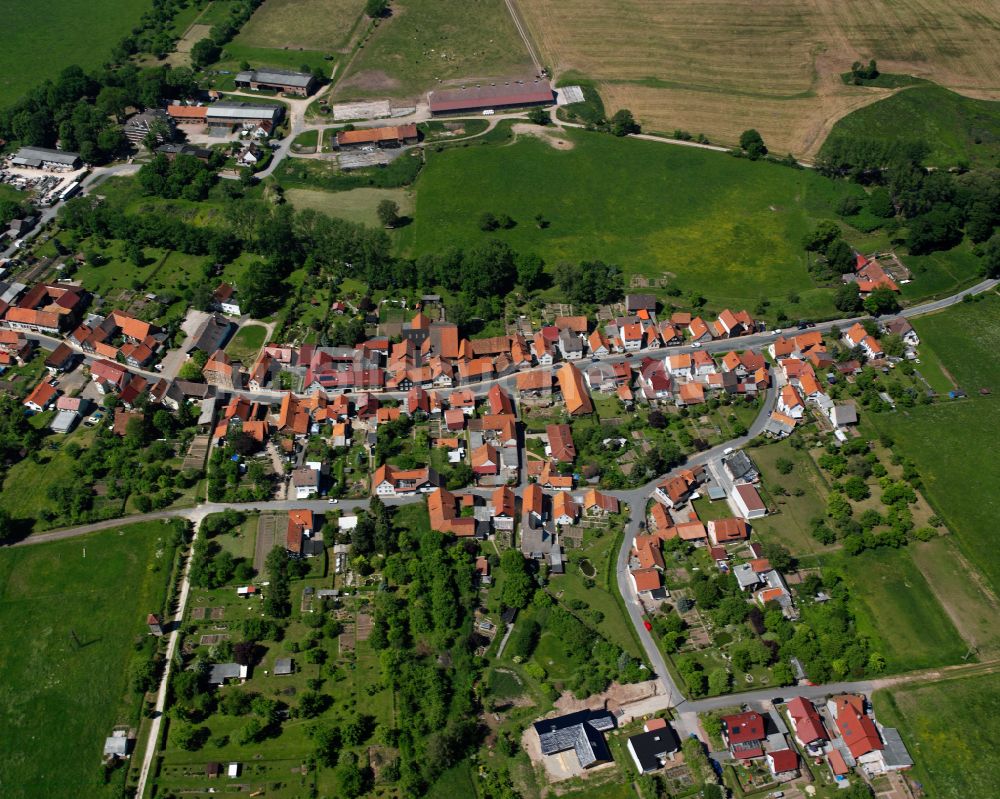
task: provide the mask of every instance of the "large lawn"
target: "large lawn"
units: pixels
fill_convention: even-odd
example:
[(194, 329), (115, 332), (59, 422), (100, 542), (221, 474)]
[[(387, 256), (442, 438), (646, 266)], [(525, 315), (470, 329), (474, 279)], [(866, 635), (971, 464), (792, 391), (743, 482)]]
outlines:
[[(827, 484), (807, 452), (791, 447), (791, 439), (747, 451), (761, 472), (763, 486), (778, 511), (753, 521), (753, 530), (762, 541), (779, 543), (785, 546), (797, 557), (829, 551), (832, 547), (822, 545), (811, 534), (813, 518), (822, 514), (828, 495)], [(779, 473), (777, 466), (778, 460), (788, 460), (794, 465), (787, 475)]]
[[(1000, 440), (1000, 407), (996, 398), (1000, 388), (1000, 362), (995, 355), (1000, 342), (1000, 298), (991, 295), (979, 301), (961, 304), (939, 314), (915, 320), (923, 354), (928, 351), (969, 395), (970, 399), (923, 406), (906, 411), (871, 417), (877, 428), (895, 438), (895, 449), (917, 463), (928, 500), (956, 535), (965, 556), (983, 571), (995, 591), (1000, 591), (1000, 551), (996, 546), (996, 520), (1000, 514), (1000, 464), (994, 455), (995, 442)], [(979, 396), (981, 387), (993, 390), (991, 396)]]
[(904, 671), (958, 663), (966, 651), (966, 646), (931, 591), (924, 576), (915, 566), (908, 550), (904, 548), (869, 551), (853, 557), (844, 556), (831, 561), (846, 578), (851, 590), (852, 603), (856, 612), (859, 630), (873, 638), (873, 650), (884, 654), (889, 672)]
[(996, 357), (1000, 349), (1000, 298), (995, 294), (987, 294), (977, 301), (956, 305), (944, 312), (916, 319), (913, 324), (921, 339), (921, 349), (930, 348), (962, 389), (971, 394), (982, 388), (990, 388), (995, 393), (1000, 393), (1000, 360)]
[(416, 97), (429, 89), (440, 88), (439, 82), (474, 83), (534, 77), (534, 70), (526, 49), (518, 34), (503, 0), (397, 0), (391, 4), (391, 16), (381, 21), (352, 62), (345, 77), (336, 87), (337, 98)]
[(406, 217), (413, 213), (413, 193), (408, 189), (359, 188), (340, 192), (296, 188), (286, 190), (285, 199), (297, 210), (312, 209), (331, 216), (374, 227), (381, 226), (377, 213), (378, 204), (384, 200), (390, 200), (398, 204), (400, 215)]
[(364, 0), (269, 0), (257, 9), (235, 40), (236, 44), (254, 47), (296, 50), (301, 49), (323, 51), (339, 50), (346, 42), (346, 38), (360, 17), (364, 4)]
[(903, 686), (876, 692), (874, 699), (875, 712), (884, 724), (897, 726), (915, 762), (912, 778), (923, 784), (926, 795), (941, 799), (995, 796), (1000, 772), (1000, 752), (995, 744), (1000, 732), (1000, 676), (991, 674), (924, 685)]
[[(933, 84), (906, 89), (893, 96), (853, 112), (835, 124), (824, 148), (839, 138), (862, 138), (883, 141), (921, 141), (929, 147), (928, 165), (949, 168), (963, 162), (973, 165), (992, 166), (1000, 154), (1000, 102), (971, 99)], [(905, 127), (900, 125), (901, 119), (906, 121)]]
[[(440, 153), (429, 152), (427, 165), (417, 182), (414, 254), (445, 251), (449, 246), (478, 244), (497, 235), (518, 251), (535, 252), (552, 265), (561, 259), (579, 260), (599, 259), (619, 265), (626, 273), (673, 280), (684, 292), (701, 292), (714, 307), (754, 308), (761, 297), (771, 298), (773, 308), (784, 306), (791, 317), (833, 312), (831, 289), (817, 287), (809, 275), (800, 241), (818, 217), (832, 218), (831, 204), (845, 192), (860, 192), (860, 187), (830, 181), (810, 172), (736, 159), (721, 154), (582, 132), (566, 132), (574, 148), (560, 151), (537, 139), (525, 137), (508, 146), (448, 149)], [(488, 234), (481, 232), (476, 220), (486, 211), (510, 215), (518, 224), (512, 230)], [(539, 212), (551, 223), (542, 230), (533, 221)], [(786, 298), (793, 292), (800, 297), (797, 305)]]
[(169, 527), (157, 521), (55, 543), (0, 550), (0, 711), (0, 726), (7, 732), (0, 737), (0, 785), (5, 799), (100, 797), (115, 795), (113, 787), (103, 785), (99, 769), (103, 742), (115, 723), (134, 723), (137, 698), (129, 688), (129, 663), (136, 637), (144, 634), (146, 614), (162, 611), (171, 562), (170, 551), (163, 551)]
[(141, 16), (150, 6), (149, 0), (91, 0), (85, 4), (69, 0), (51, 0), (44, 4), (44, 12), (33, 0), (6, 0), (3, 4), (3, 46), (0, 50), (0, 108), (19, 99), (27, 90), (39, 85), (46, 79), (56, 78), (63, 69), (72, 64), (78, 64), (85, 69), (97, 68), (107, 59), (114, 44), (130, 32)]
[(922, 477), (924, 494), (937, 512), (956, 535), (967, 558), (981, 569), (995, 590), (1000, 592), (1000, 550), (997, 546), (996, 520), (1000, 517), (1000, 463), (995, 456), (995, 444), (1000, 438), (1000, 406), (996, 399), (985, 398), (920, 407), (904, 412), (876, 417), (874, 421), (879, 430), (889, 432), (895, 440), (895, 450), (904, 454), (916, 463)]
[(267, 332), (267, 328), (263, 325), (250, 323), (241, 326), (225, 350), (234, 359), (242, 361), (247, 367), (251, 366), (264, 343)]

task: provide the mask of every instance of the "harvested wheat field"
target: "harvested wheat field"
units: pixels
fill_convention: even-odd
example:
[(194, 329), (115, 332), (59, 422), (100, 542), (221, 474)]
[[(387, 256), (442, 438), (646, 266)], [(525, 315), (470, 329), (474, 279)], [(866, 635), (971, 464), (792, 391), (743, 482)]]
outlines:
[(875, 0), (871, 2), (819, 0), (804, 4), (790, 0), (680, 2), (676, 0), (520, 0), (519, 6), (547, 64), (559, 75), (569, 72), (597, 81), (609, 113), (624, 106), (630, 109), (649, 131), (671, 132), (679, 128), (723, 144), (734, 144), (743, 128), (756, 127), (774, 152), (814, 156), (833, 123), (849, 112), (892, 94), (892, 90), (846, 86), (839, 77), (857, 59), (877, 58), (881, 72), (914, 74), (977, 97), (1000, 98), (1000, 49), (996, 45), (1000, 6), (987, 0), (977, 0), (959, 5), (936, 0)]

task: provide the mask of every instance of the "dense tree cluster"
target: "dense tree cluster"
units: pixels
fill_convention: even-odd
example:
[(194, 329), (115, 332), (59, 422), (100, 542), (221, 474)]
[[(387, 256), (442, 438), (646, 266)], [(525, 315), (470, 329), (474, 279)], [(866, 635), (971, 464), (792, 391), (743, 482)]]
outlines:
[(449, 546), (443, 536), (428, 530), (416, 531), (400, 526), (396, 532), (396, 550), (387, 556), (384, 571), (390, 589), (377, 595), (370, 643), (380, 654), (383, 681), (395, 690), (398, 728), (391, 732), (400, 752), (400, 785), (405, 795), (418, 795), (446, 769), (462, 758), (477, 741), (475, 685), (479, 674), (463, 631), (469, 630), (469, 618), (465, 610), (472, 602), (472, 584), (467, 556), (462, 548)]
[[(139, 170), (137, 180), (144, 193), (170, 199), (181, 198), (194, 201), (205, 199), (216, 178), (215, 174), (209, 165), (190, 155), (179, 154), (172, 160), (161, 154), (156, 156)], [(221, 160), (222, 156), (218, 154), (217, 158)]]
[[(891, 220), (898, 214), (906, 229), (905, 242), (911, 254), (917, 255), (953, 248), (966, 236), (975, 244), (982, 245), (994, 236), (1000, 223), (1000, 172), (997, 168), (957, 172), (926, 169), (924, 163), (930, 149), (924, 142), (901, 139), (890, 141), (853, 136), (830, 136), (822, 150), (816, 167), (823, 173), (835, 177), (846, 177), (874, 188), (867, 201), (869, 211), (875, 218)], [(986, 257), (988, 249), (981, 245), (977, 251), (983, 258), (983, 272), (992, 273), (996, 265)]]
[(54, 147), (58, 141), (64, 149), (78, 151), (85, 161), (98, 164), (107, 162), (121, 147), (124, 141), (120, 125), (130, 107), (157, 107), (163, 99), (188, 96), (196, 86), (191, 70), (166, 67), (142, 70), (130, 63), (88, 74), (76, 65), (65, 68), (58, 78), (27, 92), (18, 102), (0, 111), (0, 137), (27, 145)]

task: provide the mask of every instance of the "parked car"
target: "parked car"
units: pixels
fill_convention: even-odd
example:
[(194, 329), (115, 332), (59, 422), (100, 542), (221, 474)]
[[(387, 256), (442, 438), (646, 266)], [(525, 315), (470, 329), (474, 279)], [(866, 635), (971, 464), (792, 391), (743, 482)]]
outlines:
[(652, 631), (652, 625), (648, 620), (644, 620), (643, 622), (644, 626), (647, 631)]

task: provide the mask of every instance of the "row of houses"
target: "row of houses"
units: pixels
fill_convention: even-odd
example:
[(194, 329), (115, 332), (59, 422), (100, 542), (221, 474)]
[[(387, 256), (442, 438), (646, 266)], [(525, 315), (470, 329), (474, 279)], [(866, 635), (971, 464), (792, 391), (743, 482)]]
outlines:
[(909, 768), (913, 763), (896, 729), (884, 727), (877, 722), (865, 697), (857, 694), (832, 695), (819, 709), (810, 699), (799, 696), (789, 699), (785, 705), (785, 718), (775, 710), (765, 713), (752, 710), (722, 717), (723, 738), (733, 758), (745, 761), (764, 758), (773, 776), (780, 780), (791, 779), (798, 775), (799, 755), (789, 743), (789, 736), (806, 757), (816, 759), (823, 758), (837, 782), (845, 781), (853, 768), (860, 767), (866, 775), (871, 776)]

